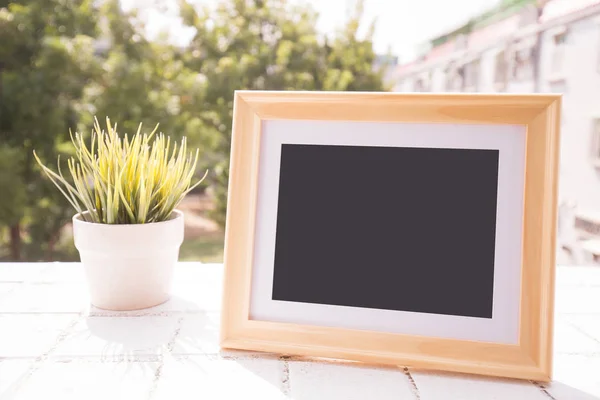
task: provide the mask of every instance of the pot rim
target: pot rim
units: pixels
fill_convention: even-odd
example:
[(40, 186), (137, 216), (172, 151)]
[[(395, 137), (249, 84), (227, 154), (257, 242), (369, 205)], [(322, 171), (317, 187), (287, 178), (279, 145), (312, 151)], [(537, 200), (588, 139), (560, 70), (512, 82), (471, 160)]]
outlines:
[(109, 224), (84, 221), (81, 217), (82, 214), (88, 214), (89, 210), (84, 212), (75, 214), (72, 218), (73, 224), (79, 224), (89, 226), (107, 227), (111, 227), (123, 229), (128, 229), (128, 227), (136, 227), (151, 226), (170, 224), (175, 223), (182, 219), (183, 219), (184, 213), (178, 209), (174, 209), (171, 215), (172, 217), (169, 219), (164, 221), (147, 223), (137, 224)]

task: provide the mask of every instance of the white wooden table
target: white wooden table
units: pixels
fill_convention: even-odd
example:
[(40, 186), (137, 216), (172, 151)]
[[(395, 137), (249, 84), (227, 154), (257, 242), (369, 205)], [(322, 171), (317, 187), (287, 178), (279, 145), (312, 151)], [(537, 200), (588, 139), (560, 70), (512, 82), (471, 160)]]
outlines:
[(484, 378), (464, 375), (418, 371), (402, 367), (392, 368), (367, 367), (359, 364), (291, 358), (248, 352), (219, 351), (218, 338), (222, 266), (183, 262), (177, 267), (173, 300), (152, 309), (125, 313), (102, 311), (89, 307), (84, 277), (79, 263), (55, 263), (16, 264), (0, 264), (0, 399), (43, 399), (112, 400), (163, 399), (174, 400), (197, 399), (345, 399), (475, 400), (496, 399), (583, 400), (600, 399), (600, 268), (564, 266), (558, 269), (555, 341), (555, 381), (547, 386), (535, 382)]

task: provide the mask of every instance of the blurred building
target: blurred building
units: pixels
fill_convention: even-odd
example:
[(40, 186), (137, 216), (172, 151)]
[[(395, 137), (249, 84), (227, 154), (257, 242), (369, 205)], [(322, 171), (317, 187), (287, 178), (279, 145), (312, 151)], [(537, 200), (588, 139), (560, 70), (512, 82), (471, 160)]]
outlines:
[(418, 59), (413, 63), (400, 65), (395, 69), (395, 91), (416, 92), (551, 92), (563, 93), (559, 211), (559, 263), (600, 263), (600, 0), (504, 0), (496, 7), (449, 32), (430, 41)]

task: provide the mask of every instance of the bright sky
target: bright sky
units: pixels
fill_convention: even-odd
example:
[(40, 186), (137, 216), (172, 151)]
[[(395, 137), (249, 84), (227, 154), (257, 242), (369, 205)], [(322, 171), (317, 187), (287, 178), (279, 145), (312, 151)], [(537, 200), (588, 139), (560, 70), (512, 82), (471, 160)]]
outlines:
[[(363, 26), (367, 26), (375, 17), (377, 21), (374, 42), (376, 52), (385, 54), (389, 48), (394, 55), (399, 55), (402, 62), (411, 61), (419, 45), (434, 37), (458, 26), (465, 22), (472, 16), (493, 7), (500, 0), (365, 0), (365, 18)], [(169, 9), (160, 11), (153, 8), (151, 0), (121, 0), (125, 10), (135, 6), (144, 9), (143, 14), (148, 26), (148, 33), (151, 37), (162, 30), (168, 29), (171, 34), (177, 41), (185, 42), (191, 33), (178, 26), (177, 17), (176, 0), (167, 0), (161, 4), (168, 4)], [(353, 9), (354, 0), (293, 0), (292, 1), (310, 3), (319, 13), (318, 29), (325, 34), (332, 33), (346, 21), (348, 9)], [(194, 0), (195, 3), (213, 4), (218, 0)]]

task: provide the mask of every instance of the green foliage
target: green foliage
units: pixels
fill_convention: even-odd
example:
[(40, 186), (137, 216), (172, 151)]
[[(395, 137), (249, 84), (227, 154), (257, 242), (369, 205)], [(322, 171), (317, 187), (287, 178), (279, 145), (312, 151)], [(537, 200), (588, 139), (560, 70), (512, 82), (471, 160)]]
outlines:
[[(82, 130), (93, 124), (93, 115), (108, 116), (119, 121), (121, 129), (126, 132), (135, 132), (139, 123), (149, 126), (157, 123), (173, 132), (173, 139), (186, 137), (191, 147), (204, 148), (213, 148), (216, 137), (210, 133), (210, 129), (205, 122), (211, 118), (206, 118), (201, 105), (207, 82), (199, 78), (199, 74), (186, 66), (181, 58), (184, 50), (160, 40), (150, 41), (145, 39), (143, 33), (144, 25), (135, 12), (123, 12), (116, 0), (105, 1), (100, 10), (102, 21), (99, 37), (98, 55), (99, 75), (85, 87), (82, 102), (86, 106), (80, 115), (78, 129)], [(200, 161), (199, 170), (205, 170), (213, 164), (211, 156), (204, 153)]]
[(156, 129), (149, 134), (141, 133), (142, 123), (134, 135), (121, 137), (117, 131), (117, 124), (112, 127), (107, 117), (107, 131), (102, 130), (96, 120), (89, 149), (82, 136), (78, 133), (71, 137), (76, 151), (76, 157), (72, 157), (67, 161), (73, 184), (62, 175), (59, 159), (58, 174), (46, 167), (34, 153), (37, 161), (47, 176), (56, 186), (83, 219), (93, 223), (116, 224), (139, 224), (166, 221), (187, 193), (201, 182), (191, 185), (198, 158), (199, 151), (188, 154), (185, 136), (179, 146), (175, 141), (172, 148), (170, 138), (161, 133), (155, 136)]
[(10, 226), (32, 241), (31, 246), (21, 246), (24, 252), (22, 259), (37, 259), (39, 251), (34, 254), (33, 249), (47, 248), (50, 253), (63, 227), (71, 219), (72, 207), (43, 174), (33, 155), (33, 148), (43, 161), (57, 154), (72, 151), (68, 134), (70, 128), (81, 132), (94, 123), (93, 116), (109, 116), (118, 121), (122, 132), (135, 132), (140, 122), (147, 127), (157, 123), (174, 133), (173, 141), (186, 137), (190, 147), (206, 149), (199, 159), (198, 171), (210, 168), (211, 173), (199, 188), (208, 186), (217, 199), (213, 216), (222, 226), (225, 221), (233, 95), (236, 89), (288, 90), (385, 90), (381, 77), (384, 71), (375, 71), (372, 66), (375, 59), (371, 41), (372, 25), (365, 37), (359, 38), (362, 13), (361, 1), (347, 23), (334, 37), (324, 38), (316, 30), (317, 15), (311, 8), (282, 0), (219, 0), (212, 9), (199, 8), (180, 0), (180, 11), (183, 22), (196, 33), (189, 44), (179, 48), (163, 40), (148, 41), (143, 34), (144, 24), (136, 12), (124, 12), (116, 0), (0, 0), (0, 152), (0, 181), (14, 196), (0, 196), (0, 227)]
[(217, 201), (212, 217), (223, 226), (225, 219), (229, 160), (231, 139), (233, 95), (235, 90), (243, 89), (266, 90), (324, 90), (347, 91), (378, 91), (385, 90), (382, 80), (383, 71), (374, 70), (375, 55), (371, 41), (373, 25), (365, 38), (360, 39), (358, 33), (362, 15), (362, 1), (358, 3), (354, 14), (333, 39), (323, 38), (316, 30), (317, 14), (307, 6), (293, 6), (282, 0), (262, 1), (225, 0), (219, 2), (214, 10), (207, 8), (199, 10), (186, 1), (180, 2), (183, 22), (197, 31), (183, 55), (183, 60), (190, 69), (199, 72), (203, 80), (208, 82), (204, 97), (198, 98), (207, 135), (216, 138), (211, 142), (215, 172), (210, 178)]

